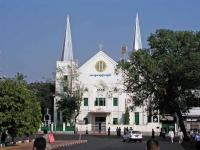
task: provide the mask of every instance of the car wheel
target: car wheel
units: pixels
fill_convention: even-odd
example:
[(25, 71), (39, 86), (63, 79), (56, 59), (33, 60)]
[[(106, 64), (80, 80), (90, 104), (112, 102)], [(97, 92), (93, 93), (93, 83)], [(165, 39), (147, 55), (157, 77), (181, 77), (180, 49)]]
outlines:
[(141, 144), (142, 140), (140, 140), (140, 142)]
[(136, 142), (136, 140), (133, 141)]
[(130, 142), (132, 140), (130, 139), (127, 141)]
[(122, 141), (125, 142), (125, 139), (123, 137)]

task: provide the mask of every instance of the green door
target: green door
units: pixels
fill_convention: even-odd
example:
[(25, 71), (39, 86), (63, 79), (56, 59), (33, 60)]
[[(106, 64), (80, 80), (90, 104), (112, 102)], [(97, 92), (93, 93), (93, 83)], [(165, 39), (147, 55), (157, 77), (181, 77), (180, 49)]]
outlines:
[(173, 124), (162, 124), (162, 129), (165, 129), (166, 133), (170, 133), (169, 132), (171, 129), (174, 131), (175, 131), (175, 125)]
[(139, 125), (139, 113), (137, 111), (135, 114), (135, 124), (138, 125)]

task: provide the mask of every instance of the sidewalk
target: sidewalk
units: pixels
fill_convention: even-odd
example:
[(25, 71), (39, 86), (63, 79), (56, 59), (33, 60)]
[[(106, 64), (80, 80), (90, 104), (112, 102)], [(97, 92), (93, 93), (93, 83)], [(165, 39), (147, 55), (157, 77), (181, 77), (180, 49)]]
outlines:
[[(88, 141), (86, 140), (60, 140), (56, 141), (52, 143), (51, 142), (52, 149), (54, 149), (60, 147), (70, 146), (73, 145), (85, 143)], [(33, 147), (33, 142), (28, 142), (30, 143), (24, 143), (8, 146), (0, 148), (0, 150), (25, 150), (32, 149)]]

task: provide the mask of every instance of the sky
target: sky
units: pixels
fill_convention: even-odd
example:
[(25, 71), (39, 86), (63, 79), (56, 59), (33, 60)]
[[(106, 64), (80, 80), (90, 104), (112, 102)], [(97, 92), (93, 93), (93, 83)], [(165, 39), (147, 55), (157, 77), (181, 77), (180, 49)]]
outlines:
[(56, 61), (60, 60), (61, 56), (66, 24), (67, 15), (69, 15), (73, 48), (74, 55), (74, 59), (78, 60), (79, 66), (83, 65), (86, 61), (96, 54), (99, 50), (99, 44), (103, 45), (102, 50), (115, 61), (119, 61), (121, 56), (121, 46), (124, 45), (128, 48), (127, 55), (131, 51), (136, 17), (136, 13), (138, 13), (143, 48), (148, 48), (147, 38), (158, 29), (185, 30), (200, 31), (200, 0), (175, 0), (111, 0), (0, 0), (0, 70), (0, 76), (5, 76), (8, 78), (13, 78), (18, 72), (24, 74), (28, 83), (37, 82), (44, 82), (48, 79), (54, 80), (53, 72), (56, 70)]

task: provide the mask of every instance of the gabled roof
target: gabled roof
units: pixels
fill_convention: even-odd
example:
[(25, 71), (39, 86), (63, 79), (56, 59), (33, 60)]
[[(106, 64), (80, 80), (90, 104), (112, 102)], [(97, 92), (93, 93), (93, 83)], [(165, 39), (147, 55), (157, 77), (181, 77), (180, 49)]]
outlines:
[(85, 63), (80, 67), (79, 68), (80, 70), (86, 66), (92, 61), (97, 58), (97, 57), (102, 56), (114, 65), (117, 65), (117, 62), (116, 62), (110, 57), (102, 51), (100, 51), (96, 54)]

